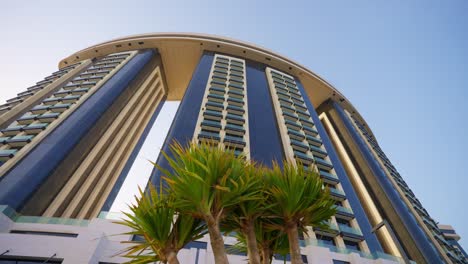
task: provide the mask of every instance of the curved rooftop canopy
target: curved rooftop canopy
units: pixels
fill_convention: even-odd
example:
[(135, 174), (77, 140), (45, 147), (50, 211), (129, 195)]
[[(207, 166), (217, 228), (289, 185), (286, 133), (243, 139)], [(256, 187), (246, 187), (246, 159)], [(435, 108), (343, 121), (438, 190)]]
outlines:
[(168, 100), (181, 100), (195, 68), (201, 56), (204, 51), (212, 51), (245, 58), (265, 64), (299, 78), (314, 106), (317, 107), (330, 98), (338, 102), (362, 122), (368, 125), (351, 103), (333, 86), (315, 73), (298, 63), (286, 57), (265, 48), (249, 43), (229, 38), (212, 35), (193, 33), (150, 33), (124, 37), (104, 42), (79, 51), (64, 59), (59, 62), (59, 69), (79, 61), (108, 55), (114, 53), (149, 48), (158, 50), (161, 55), (168, 88)]

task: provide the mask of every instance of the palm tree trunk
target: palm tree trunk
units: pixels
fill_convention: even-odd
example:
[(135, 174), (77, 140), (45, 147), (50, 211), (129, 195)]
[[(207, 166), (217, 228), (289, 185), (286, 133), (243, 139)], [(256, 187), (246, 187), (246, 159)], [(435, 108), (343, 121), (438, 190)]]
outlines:
[(300, 251), (299, 240), (298, 230), (297, 225), (296, 223), (287, 223), (286, 226), (286, 232), (288, 237), (290, 252), (291, 260), (291, 264), (303, 264), (302, 259)]
[(167, 254), (167, 260), (169, 264), (179, 264), (179, 263), (176, 252), (172, 251), (168, 253)]
[(213, 251), (215, 263), (218, 264), (229, 264), (225, 249), (224, 244), (223, 238), (219, 228), (219, 223), (215, 218), (211, 216), (208, 216), (204, 218), (207, 225), (210, 238), (211, 246)]
[(244, 229), (247, 245), (249, 261), (249, 264), (260, 264), (260, 257), (256, 238), (253, 220), (246, 220), (245, 224), (243, 229)]
[(271, 263), (271, 259), (270, 250), (268, 247), (262, 247), (261, 253), (262, 255), (262, 264), (269, 264)]

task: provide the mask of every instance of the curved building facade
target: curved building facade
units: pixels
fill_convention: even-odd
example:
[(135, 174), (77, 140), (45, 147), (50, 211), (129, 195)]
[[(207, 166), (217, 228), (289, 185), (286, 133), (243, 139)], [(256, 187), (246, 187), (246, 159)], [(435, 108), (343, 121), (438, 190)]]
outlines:
[[(117, 254), (125, 247), (120, 242), (134, 239), (122, 234), (128, 230), (111, 222), (136, 192), (137, 185), (158, 184), (161, 176), (145, 159), (154, 160), (161, 166), (168, 166), (160, 151), (167, 151), (170, 143), (176, 140), (183, 144), (193, 141), (214, 140), (224, 147), (246, 155), (248, 159), (270, 166), (273, 161), (299, 161), (317, 166), (324, 183), (336, 201), (337, 213), (331, 220), (331, 230), (309, 229), (301, 242), (304, 263), (468, 263), (466, 254), (457, 242), (459, 237), (450, 226), (440, 226), (432, 219), (379, 146), (369, 126), (349, 101), (329, 83), (299, 64), (273, 52), (251, 44), (216, 36), (186, 33), (166, 33), (130, 36), (102, 43), (77, 52), (59, 62), (59, 70), (0, 106), (0, 264), (20, 261), (55, 263), (121, 263), (126, 260)], [(183, 263), (214, 263), (208, 238), (190, 243), (179, 255)], [(244, 255), (229, 255), (232, 263), (246, 263)], [(226, 246), (236, 243), (232, 237), (225, 237)], [(279, 256), (274, 262), (284, 263)]]

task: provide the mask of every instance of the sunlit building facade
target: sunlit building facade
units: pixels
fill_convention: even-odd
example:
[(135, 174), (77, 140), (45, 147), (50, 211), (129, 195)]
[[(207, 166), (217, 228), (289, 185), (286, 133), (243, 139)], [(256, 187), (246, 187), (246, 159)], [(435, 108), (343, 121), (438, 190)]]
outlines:
[[(222, 37), (196, 34), (166, 33), (131, 36), (102, 43), (77, 52), (59, 62), (59, 70), (0, 106), (0, 263), (121, 263), (127, 261), (118, 254), (127, 246), (120, 242), (135, 239), (123, 233), (129, 230), (112, 222), (132, 199), (138, 185), (159, 184), (162, 175), (146, 159), (155, 161), (161, 166), (168, 166), (160, 150), (168, 152), (170, 142), (214, 141), (223, 147), (245, 155), (248, 159), (270, 166), (273, 162), (294, 161), (316, 166), (324, 183), (336, 201), (337, 213), (330, 221), (330, 230), (311, 228), (300, 238), (304, 263), (468, 263), (465, 252), (457, 242), (460, 238), (450, 226), (442, 226), (432, 219), (379, 146), (375, 137), (364, 119), (348, 100), (330, 84), (309, 70), (285, 57), (254, 45)], [(182, 263), (214, 263), (208, 238), (191, 243), (178, 254)], [(232, 263), (246, 263), (246, 255), (232, 254), (228, 256)], [(226, 247), (235, 243), (234, 237), (225, 236)], [(274, 263), (283, 263), (284, 257), (276, 255)]]

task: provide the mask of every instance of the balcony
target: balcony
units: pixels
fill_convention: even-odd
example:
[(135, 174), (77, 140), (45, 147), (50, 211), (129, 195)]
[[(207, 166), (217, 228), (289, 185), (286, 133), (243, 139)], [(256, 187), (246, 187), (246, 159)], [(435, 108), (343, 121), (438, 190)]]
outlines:
[(48, 111), (49, 109), (50, 108), (46, 105), (37, 105), (33, 107), (30, 111), (34, 114), (42, 114)]
[(335, 175), (324, 171), (320, 171), (320, 173), (319, 173), (323, 181), (327, 183), (334, 184), (332, 185), (339, 183), (339, 178)]
[(19, 100), (21, 100), (22, 101), (20, 97), (15, 97), (13, 98), (7, 99), (6, 102), (9, 103), (15, 103)]
[(219, 133), (216, 133), (204, 131), (200, 131), (199, 135), (198, 133), (198, 138), (200, 141), (213, 142), (219, 142), (220, 140), (220, 138)]
[(26, 125), (31, 123), (35, 121), (37, 116), (39, 115), (24, 115), (18, 119), (17, 120), (18, 123), (22, 125)]
[(228, 68), (227, 66), (220, 64), (215, 64), (214, 70), (217, 71), (222, 71), (220, 72), (226, 71), (227, 73)]
[(233, 123), (239, 125), (243, 125), (245, 123), (245, 119), (241, 115), (237, 115), (230, 113), (229, 112), (226, 116), (226, 120), (231, 123)]
[(359, 242), (365, 239), (364, 238), (362, 233), (359, 229), (347, 226), (348, 225), (339, 224), (339, 226), (340, 232), (343, 237), (346, 237), (346, 239), (351, 241), (358, 242)]
[(222, 127), (220, 122), (218, 121), (219, 122), (208, 120), (207, 121), (206, 119), (201, 122), (201, 126), (204, 130), (213, 131), (217, 133), (221, 130)]
[(317, 166), (321, 169), (327, 170), (331, 170), (333, 167), (333, 165), (329, 162), (321, 158), (317, 157), (314, 156), (314, 159)]
[(318, 147), (312, 146), (310, 146), (310, 149), (313, 155), (317, 157), (319, 157), (323, 159), (323, 158), (327, 157), (327, 152), (322, 149)]
[(21, 125), (16, 125), (18, 126), (14, 126), (8, 127), (4, 129), (0, 130), (3, 134), (3, 135), (10, 136), (14, 136), (21, 132), (25, 126)]
[(228, 99), (227, 100), (229, 104), (232, 104), (239, 107), (243, 107), (245, 103), (244, 102), (243, 100), (238, 98), (232, 97), (228, 97)]
[(219, 74), (228, 76), (227, 75), (227, 70), (219, 68), (214, 68), (216, 69), (212, 72), (215, 74)]
[(236, 89), (232, 89), (230, 88), (228, 92), (228, 93), (230, 96), (238, 98), (243, 99), (244, 95), (244, 93), (238, 90), (236, 90), (239, 89), (243, 89), (243, 87), (241, 86), (236, 85), (232, 84), (228, 85), (230, 86), (234, 86), (232, 87), (238, 88)]
[(224, 96), (217, 94), (210, 93), (210, 95), (209, 93), (207, 97), (209, 101), (210, 100), (220, 103), (223, 103), (225, 99)]
[(15, 154), (18, 150), (16, 149), (0, 149), (0, 161), (4, 162), (10, 159), (11, 158), (13, 158)]
[(39, 133), (44, 130), (45, 130), (48, 125), (47, 123), (34, 123), (36, 124), (31, 124), (23, 128), (23, 129), (27, 134), (32, 135), (30, 134), (34, 135)]
[(79, 95), (69, 95), (61, 99), (62, 103), (69, 104), (76, 102), (80, 97)]
[(322, 141), (319, 139), (313, 136), (307, 135), (306, 134), (306, 138), (310, 145), (317, 146), (315, 147), (320, 147), (322, 145)]
[(226, 124), (224, 129), (229, 133), (232, 134), (242, 137), (245, 133), (246, 132), (243, 126), (227, 123), (229, 124)]
[(205, 105), (207, 109), (218, 111), (222, 111), (224, 109), (224, 105), (221, 103), (211, 101), (207, 101), (206, 105)]
[(66, 90), (60, 90), (52, 95), (56, 96), (54, 97), (64, 97), (69, 94), (72, 93)]
[(21, 92), (17, 94), (17, 95), (21, 97), (26, 96), (30, 96), (34, 94), (33, 92), (29, 91), (23, 91), (25, 92)]
[(284, 110), (283, 115), (284, 118), (293, 122), (296, 122), (298, 119), (297, 115), (289, 112), (285, 112)]
[(213, 80), (215, 80), (225, 82), (227, 81), (227, 74), (216, 74), (214, 71), (212, 76)]
[(243, 64), (242, 66), (238, 66), (231, 63), (231, 70), (242, 71), (243, 71), (244, 67), (243, 69)]
[(288, 89), (289, 93), (294, 96), (297, 97), (302, 97), (302, 96), (298, 90), (294, 89)]
[(444, 237), (437, 234), (433, 234), (434, 238), (438, 241), (440, 245), (445, 245), (443, 246), (449, 247), (451, 246), (446, 240)]
[(38, 85), (46, 86), (51, 83), (53, 82), (50, 80), (44, 80), (36, 83)]
[(278, 88), (276, 91), (276, 92), (278, 96), (282, 96), (288, 98), (289, 98), (289, 94), (286, 92), (281, 91), (285, 89)]
[(245, 82), (244, 81), (244, 80), (243, 76), (233, 75), (234, 76), (229, 76), (229, 81), (235, 81), (241, 83)]
[(2, 144), (6, 144), (6, 141), (11, 137), (0, 137), (0, 146)]
[(332, 198), (335, 198), (335, 200), (342, 201), (346, 199), (346, 196), (344, 192), (338, 189), (334, 188), (329, 188), (330, 192), (330, 196), (331, 194)]
[(212, 86), (212, 87), (209, 88), (210, 93), (212, 94), (216, 94), (222, 96), (225, 94), (225, 89), (220, 88)]
[(309, 150), (309, 146), (306, 144), (304, 144), (304, 143), (297, 140), (291, 139), (290, 142), (291, 142), (291, 146), (292, 146), (294, 150), (298, 150), (302, 152), (307, 152)]
[(354, 214), (351, 208), (347, 208), (342, 206), (336, 206), (337, 211), (336, 216), (337, 217), (342, 218), (340, 219), (350, 220), (354, 218)]
[(314, 136), (318, 135), (318, 131), (315, 129), (305, 124), (303, 123), (305, 122), (301, 122), (303, 127), (303, 129), (307, 135)]
[(244, 86), (244, 85), (243, 81), (240, 81), (240, 82), (233, 79), (229, 79), (229, 88), (233, 87), (243, 90)]
[(275, 71), (270, 71), (271, 75), (275, 77), (283, 79), (283, 76), (279, 73)]
[(275, 87), (278, 88), (280, 88), (285, 89), (286, 87), (286, 85), (278, 81), (274, 80), (273, 82)]
[(223, 142), (227, 145), (229, 146), (238, 148), (239, 147), (244, 147), (246, 146), (246, 142), (244, 141), (243, 137), (239, 137), (226, 135), (224, 138)]
[(301, 128), (300, 124), (299, 124), (296, 122), (291, 121), (289, 120), (285, 120), (285, 123), (288, 128), (295, 130), (300, 130)]
[(227, 109), (228, 113), (240, 115), (242, 115), (246, 112), (245, 111), (243, 108), (232, 105), (228, 105), (226, 109)]
[(298, 131), (293, 130), (289, 128), (286, 130), (288, 130), (288, 134), (290, 137), (290, 138), (301, 141), (304, 140), (305, 136), (301, 133)]
[[(314, 126), (314, 123), (311, 121), (310, 116), (311, 115), (305, 114), (303, 115), (305, 116), (300, 116), (299, 118), (302, 124), (312, 127)], [(298, 106), (295, 107), (298, 108)]]
[(20, 136), (18, 135), (11, 138), (6, 141), (7, 144), (14, 148), (22, 147), (27, 144), (31, 142), (31, 141), (34, 136), (32, 135), (24, 135)]
[(61, 98), (48, 98), (46, 99), (45, 99), (41, 102), (45, 105), (53, 105), (59, 102)]
[(12, 107), (7, 104), (3, 105), (1, 105), (0, 108), (0, 114), (2, 114), (10, 110)]
[(423, 222), (424, 222), (428, 225), (430, 225), (431, 229), (435, 230), (439, 230), (440, 232), (440, 230), (435, 221), (431, 218), (427, 217), (423, 217)]
[(87, 88), (76, 88), (78, 89), (74, 89), (71, 93), (74, 95), (81, 95), (86, 93), (90, 90)]
[(293, 85), (295, 85), (295, 83), (294, 79), (288, 76), (284, 75), (283, 77), (285, 80), (287, 82)]
[(294, 157), (304, 164), (308, 165), (312, 163), (313, 162), (313, 158), (305, 154), (298, 151), (293, 151), (294, 155)]
[(50, 106), (49, 109), (53, 112), (57, 113), (61, 113), (70, 108), (71, 104), (55, 104), (57, 105)]
[[(81, 88), (90, 88), (94, 86), (95, 84), (96, 86), (97, 81), (84, 81), (86, 82), (82, 82), (80, 85)], [(101, 77), (96, 77), (92, 79), (99, 78), (100, 81), (103, 78)]]
[(285, 105), (289, 105), (289, 106), (293, 105), (292, 101), (288, 98), (284, 97), (280, 97), (278, 98), (280, 103), (280, 104)]
[(276, 91), (282, 92), (284, 94), (288, 95), (289, 91), (288, 90), (284, 88), (276, 87)]
[(45, 113), (35, 118), (41, 122), (48, 123), (50, 123), (59, 117), (60, 113)]
[(235, 76), (241, 78), (243, 78), (243, 72), (239, 72), (231, 71), (229, 75), (231, 76)]
[(319, 227), (315, 227), (313, 228), (315, 233), (321, 235), (336, 237), (340, 232), (339, 228), (336, 225), (336, 224), (329, 222), (328, 222), (325, 224), (329, 227), (327, 228)]
[(305, 108), (304, 104), (304, 101), (301, 99), (296, 98), (292, 97), (292, 99), (295, 105), (296, 105), (304, 106)]

